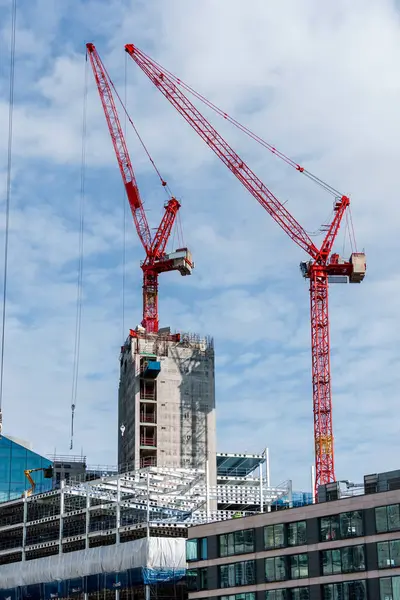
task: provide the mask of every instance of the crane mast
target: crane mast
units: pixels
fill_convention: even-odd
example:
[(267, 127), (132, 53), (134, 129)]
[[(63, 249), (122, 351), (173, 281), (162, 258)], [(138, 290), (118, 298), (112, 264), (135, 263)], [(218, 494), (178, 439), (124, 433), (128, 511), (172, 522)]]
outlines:
[(186, 248), (180, 248), (170, 255), (166, 254), (166, 249), (180, 205), (179, 201), (172, 196), (165, 205), (164, 215), (152, 239), (146, 215), (124, 136), (115, 104), (111, 87), (111, 80), (94, 44), (88, 43), (86, 47), (102, 105), (130, 207), (137, 232), (146, 254), (146, 259), (140, 263), (143, 273), (143, 314), (142, 325), (148, 333), (156, 333), (159, 327), (158, 306), (158, 277), (160, 273), (170, 271), (177, 270), (183, 275), (190, 275), (194, 266), (190, 251)]
[[(180, 80), (153, 60), (132, 44), (127, 44), (124, 49), (142, 70), (189, 124), (256, 199), (292, 240), (310, 256), (311, 260), (302, 262), (300, 266), (303, 276), (310, 280), (312, 370), (315, 458), (316, 469), (315, 492), (318, 493), (318, 486), (335, 480), (333, 427), (332, 422), (332, 406), (328, 299), (328, 284), (330, 279), (339, 282), (340, 278), (353, 283), (358, 283), (363, 280), (366, 268), (364, 253), (353, 253), (348, 261), (331, 252), (345, 212), (351, 202), (347, 195), (335, 200), (333, 220), (327, 228), (327, 232), (320, 249), (316, 247), (304, 229), (200, 112), (182, 91)], [(303, 169), (296, 165), (297, 170), (302, 173)]]

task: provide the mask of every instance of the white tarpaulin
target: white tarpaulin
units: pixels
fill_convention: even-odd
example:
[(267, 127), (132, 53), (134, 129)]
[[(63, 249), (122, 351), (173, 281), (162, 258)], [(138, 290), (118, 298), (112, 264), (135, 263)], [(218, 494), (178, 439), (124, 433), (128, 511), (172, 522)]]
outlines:
[(185, 550), (186, 540), (182, 538), (165, 538), (153, 537), (148, 539), (144, 538), (118, 545), (99, 547), (27, 561), (23, 563), (19, 562), (0, 566), (0, 589), (6, 589), (24, 585), (70, 579), (100, 573), (124, 571), (131, 568), (141, 567), (171, 569), (186, 569), (186, 554)]

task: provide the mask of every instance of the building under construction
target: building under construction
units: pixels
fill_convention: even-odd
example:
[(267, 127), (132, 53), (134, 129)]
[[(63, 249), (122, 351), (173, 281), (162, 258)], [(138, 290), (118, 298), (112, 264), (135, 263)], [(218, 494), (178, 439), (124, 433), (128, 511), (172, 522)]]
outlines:
[(161, 330), (156, 334), (147, 333), (141, 328), (132, 329), (121, 351), (120, 364), (118, 435), (118, 460), (121, 471), (151, 466), (187, 468), (209, 470), (210, 485), (216, 485), (216, 436), (214, 350), (212, 339), (192, 334), (171, 334), (168, 328)]
[[(118, 598), (119, 594), (131, 599), (156, 598), (181, 599), (187, 597), (185, 544), (188, 528), (195, 524), (228, 519), (240, 515), (296, 505), (290, 480), (275, 488), (267, 484), (267, 477), (257, 476), (256, 471), (265, 460), (265, 455), (225, 455), (217, 455), (218, 485), (211, 485), (204, 470), (194, 469), (152, 467), (103, 477), (94, 481), (86, 481), (84, 476), (51, 491), (0, 503), (0, 600), (67, 598), (100, 593)], [(310, 496), (302, 499), (301, 504), (312, 501)], [(213, 500), (219, 509), (212, 510)]]

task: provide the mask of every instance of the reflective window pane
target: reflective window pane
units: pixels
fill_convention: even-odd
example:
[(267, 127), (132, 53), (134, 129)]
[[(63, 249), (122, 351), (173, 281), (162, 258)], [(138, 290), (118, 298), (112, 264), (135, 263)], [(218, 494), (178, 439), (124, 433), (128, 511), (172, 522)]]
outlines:
[(198, 588), (199, 590), (203, 590), (207, 589), (208, 585), (207, 584), (207, 570), (206, 568), (202, 568), (198, 570)]
[(394, 540), (390, 542), (390, 552), (391, 566), (396, 567), (400, 566), (400, 540)]
[(265, 577), (266, 581), (281, 581), (286, 579), (286, 563), (284, 557), (273, 557), (265, 559)]
[(189, 591), (196, 591), (197, 589), (197, 571), (196, 569), (186, 570), (186, 580), (187, 586)]
[(187, 540), (186, 545), (186, 560), (189, 561), (193, 561), (197, 560), (198, 555), (197, 550), (198, 544), (198, 540), (196, 539), (190, 539), (192, 540)]
[(361, 511), (353, 511), (351, 512), (342, 513), (339, 515), (340, 525), (340, 534), (342, 539), (359, 536), (363, 535), (363, 530), (362, 515)]
[(253, 552), (254, 550), (254, 529), (244, 530), (244, 552)]
[(236, 554), (235, 553), (235, 546), (234, 542), (235, 540), (234, 535), (235, 534), (231, 533), (227, 535), (227, 554), (228, 556)]
[(275, 581), (275, 559), (273, 558), (269, 558), (265, 559), (265, 578), (267, 582), (270, 581)]
[(244, 532), (242, 531), (238, 531), (234, 533), (234, 550), (235, 554), (243, 554), (244, 552)]
[(303, 588), (295, 588), (291, 589), (291, 591), (290, 600), (309, 600), (310, 596), (309, 593), (309, 589), (305, 587), (301, 587)]
[(306, 543), (306, 521), (302, 521), (288, 524), (288, 545), (291, 546), (301, 545)]
[(289, 600), (289, 596), (286, 590), (270, 590), (265, 592), (265, 600)]
[(399, 506), (400, 505), (396, 504), (395, 505), (391, 505), (387, 507), (388, 529), (390, 531), (395, 531), (400, 529), (400, 519)]
[(276, 581), (281, 581), (286, 579), (286, 567), (285, 558), (283, 557), (276, 557), (275, 560), (276, 577)]
[(275, 546), (273, 547), (277, 548), (284, 547), (285, 543), (284, 536), (284, 524), (274, 525), (274, 538)]
[(340, 528), (339, 519), (338, 515), (333, 515), (328, 517), (324, 517), (320, 519), (320, 541), (330, 541), (340, 539)]
[(337, 550), (332, 550), (331, 552), (332, 570), (332, 574), (337, 574), (342, 572), (341, 561), (341, 552), (338, 548)]
[(394, 540), (389, 542), (381, 542), (377, 543), (378, 565), (381, 569), (387, 568), (391, 568), (400, 566), (400, 540)]
[(200, 559), (202, 560), (206, 560), (207, 558), (207, 538), (204, 538), (200, 539), (200, 549), (199, 547), (200, 553)]
[(352, 581), (348, 582), (331, 584), (323, 586), (323, 600), (367, 600), (367, 589), (365, 580), (361, 580), (359, 581)]
[(274, 527), (275, 526), (272, 525), (264, 527), (264, 545), (265, 549), (274, 548)]
[(265, 549), (279, 548), (285, 546), (284, 525), (282, 524), (278, 524), (276, 525), (272, 525), (264, 527), (264, 545)]
[(224, 557), (227, 556), (227, 535), (220, 535), (218, 539), (219, 541), (219, 555), (220, 557)]
[[(247, 530), (242, 530), (232, 533), (219, 536), (219, 556), (229, 556), (237, 554), (241, 554), (254, 551), (254, 529)], [(206, 555), (201, 557), (205, 560)], [(205, 553), (207, 553), (207, 549), (205, 547)]]
[(250, 585), (255, 583), (255, 560), (243, 561), (227, 565), (222, 565), (219, 567), (220, 581), (220, 587), (222, 588), (246, 585)]
[(304, 578), (308, 577), (308, 558), (307, 554), (300, 554), (298, 555), (290, 556), (290, 575), (291, 579), (295, 579)]
[(389, 542), (383, 542), (377, 544), (378, 563), (378, 567), (381, 568), (387, 568), (391, 566), (392, 566), (390, 562), (390, 553)]
[(380, 600), (393, 600), (391, 578), (381, 578), (380, 581)]
[(387, 519), (387, 507), (379, 507), (375, 509), (375, 519), (376, 529), (377, 533), (380, 533), (387, 532), (388, 528)]

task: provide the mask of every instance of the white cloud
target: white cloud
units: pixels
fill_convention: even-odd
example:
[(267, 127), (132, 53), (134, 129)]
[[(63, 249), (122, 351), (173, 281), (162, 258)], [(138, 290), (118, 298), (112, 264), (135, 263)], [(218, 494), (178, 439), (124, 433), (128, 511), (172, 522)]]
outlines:
[[(84, 59), (84, 43), (94, 41), (120, 91), (124, 93), (125, 67), (124, 44), (132, 41), (227, 111), (312, 171), (352, 197), (353, 216), (359, 245), (367, 249), (368, 275), (362, 286), (331, 286), (332, 364), (337, 475), (358, 480), (366, 472), (395, 468), (399, 445), (395, 422), (399, 353), (397, 297), (400, 291), (397, 273), (398, 235), (397, 162), (400, 127), (397, 117), (400, 95), (398, 72), (400, 21), (394, 0), (339, 1), (322, 9), (317, 0), (285, 0), (271, 6), (259, 0), (250, 7), (237, 0), (226, 6), (213, 0), (204, 0), (200, 6), (179, 0), (147, 2), (93, 0), (77, 8), (70, 2), (52, 5), (36, 0), (18, 20), (13, 190), (10, 247), (10, 280), (6, 346), (4, 421), (9, 433), (32, 440), (40, 452), (68, 450), (75, 308)], [(191, 278), (163, 274), (160, 283), (161, 323), (214, 335), (217, 355), (218, 446), (223, 451), (258, 451), (269, 445), (274, 482), (293, 476), (297, 487), (309, 486), (309, 467), (313, 458), (309, 302), (307, 285), (301, 281), (297, 264), (305, 257), (216, 158), (131, 61), (126, 58), (128, 107), (159, 167), (183, 205), (181, 209), (186, 241), (193, 249), (197, 268)], [(88, 86), (85, 259), (81, 365), (76, 420), (76, 451), (83, 447), (91, 462), (115, 462), (118, 353), (122, 337), (122, 246), (123, 190), (98, 96), (89, 70)], [(331, 198), (211, 114), (210, 119), (308, 230), (316, 230), (331, 210)], [(144, 257), (127, 213), (126, 329), (140, 321), (141, 277), (138, 261)], [(128, 141), (152, 228), (159, 223), (164, 197), (135, 137), (129, 132)], [(7, 128), (7, 80), (0, 77), (0, 128)], [(0, 2), (3, 41), (9, 39), (7, 7)], [(0, 154), (4, 162), (6, 138), (2, 136)], [(342, 251), (343, 231), (336, 247)]]

